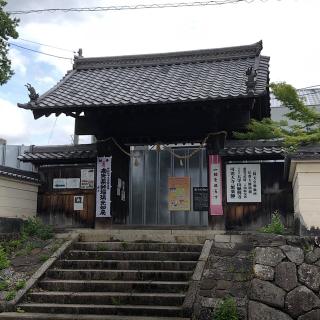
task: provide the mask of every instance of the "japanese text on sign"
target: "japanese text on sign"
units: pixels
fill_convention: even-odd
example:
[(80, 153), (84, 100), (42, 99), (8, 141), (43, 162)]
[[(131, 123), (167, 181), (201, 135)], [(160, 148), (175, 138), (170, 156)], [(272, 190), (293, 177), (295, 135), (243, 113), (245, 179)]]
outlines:
[(97, 188), (96, 195), (96, 217), (111, 217), (111, 208), (110, 210), (111, 204), (111, 165), (112, 157), (97, 157)]
[(227, 189), (227, 202), (261, 202), (261, 183), (260, 164), (228, 164), (226, 167)]

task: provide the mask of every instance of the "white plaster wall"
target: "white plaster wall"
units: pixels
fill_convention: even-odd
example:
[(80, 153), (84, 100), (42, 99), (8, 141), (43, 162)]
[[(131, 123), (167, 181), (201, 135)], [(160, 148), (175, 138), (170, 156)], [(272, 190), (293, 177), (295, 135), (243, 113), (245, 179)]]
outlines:
[(32, 216), (36, 216), (37, 205), (37, 201), (38, 185), (31, 183), (19, 181), (2, 177), (0, 177), (0, 217), (15, 218), (20, 218), (25, 219)]
[(308, 230), (312, 227), (320, 228), (320, 161), (318, 162), (295, 162), (295, 171), (293, 175), (293, 183), (294, 205), (295, 215), (299, 216), (301, 221), (305, 226)]

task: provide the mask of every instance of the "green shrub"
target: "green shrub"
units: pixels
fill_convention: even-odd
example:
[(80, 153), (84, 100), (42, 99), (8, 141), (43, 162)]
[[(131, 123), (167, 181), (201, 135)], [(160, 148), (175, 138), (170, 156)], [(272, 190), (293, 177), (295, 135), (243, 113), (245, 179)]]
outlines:
[(261, 229), (261, 232), (267, 233), (280, 234), (280, 235), (284, 233), (285, 228), (281, 220), (280, 214), (279, 211), (275, 211), (272, 215), (271, 223)]
[(0, 291), (3, 291), (7, 289), (8, 287), (8, 281), (4, 280), (1, 280), (0, 283)]
[(49, 259), (49, 255), (48, 254), (44, 254), (39, 257), (40, 262), (44, 262), (48, 260)]
[(5, 296), (5, 300), (8, 301), (10, 301), (14, 299), (16, 295), (16, 291), (14, 290), (10, 290), (12, 291), (8, 291)]
[(224, 299), (223, 299), (217, 307), (214, 314), (213, 320), (237, 320), (239, 319), (237, 310), (237, 306), (235, 301), (232, 297), (228, 297)]
[(2, 270), (8, 267), (9, 267), (10, 263), (9, 258), (8, 260), (7, 255), (4, 248), (1, 245), (0, 248), (0, 270)]
[(28, 236), (31, 237), (37, 237), (43, 240), (47, 240), (52, 238), (53, 236), (53, 231), (52, 226), (48, 225), (46, 225), (39, 219), (35, 217), (31, 218), (30, 218), (24, 223), (22, 232), (22, 236), (25, 240)]
[(23, 279), (18, 281), (17, 282), (15, 286), (15, 289), (18, 290), (22, 289), (24, 288), (26, 284), (26, 280)]

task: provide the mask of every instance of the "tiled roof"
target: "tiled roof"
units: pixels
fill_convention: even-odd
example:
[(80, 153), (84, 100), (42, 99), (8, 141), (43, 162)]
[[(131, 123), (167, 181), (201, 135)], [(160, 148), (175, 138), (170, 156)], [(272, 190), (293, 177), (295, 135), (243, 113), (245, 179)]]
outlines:
[(283, 157), (285, 153), (285, 148), (281, 145), (281, 141), (271, 140), (230, 140), (226, 141), (225, 148), (219, 153), (223, 156), (233, 156), (231, 157), (238, 156), (276, 156)]
[[(67, 108), (71, 110), (98, 107), (128, 105), (170, 103), (189, 101), (199, 101), (265, 95), (269, 77), (269, 58), (260, 55), (262, 48), (262, 41), (252, 45), (226, 48), (159, 54), (112, 57), (94, 58), (85, 58), (79, 57), (75, 59), (74, 67), (57, 85), (34, 101), (27, 104), (17, 104), (21, 107), (36, 110)], [(254, 78), (250, 79), (246, 73), (249, 68), (253, 69)]]
[(47, 163), (55, 163), (78, 162), (85, 162), (87, 161), (92, 162), (93, 159), (96, 159), (97, 155), (96, 144), (81, 144), (83, 145), (69, 146), (40, 146), (38, 147), (34, 146), (31, 151), (26, 152), (17, 158), (24, 162), (31, 162), (36, 164)]
[[(297, 91), (298, 95), (302, 98), (307, 106), (319, 106), (320, 108), (320, 88), (310, 88), (308, 89), (297, 89)], [(271, 92), (270, 97), (271, 107), (283, 107), (280, 101), (276, 99), (274, 95)]]
[(40, 176), (36, 173), (18, 169), (4, 166), (0, 166), (0, 176), (5, 176), (3, 177), (11, 178), (17, 180), (27, 181), (29, 182), (38, 183), (40, 182), (39, 177)]
[(318, 143), (314, 143), (312, 144), (304, 145), (299, 147), (297, 151), (291, 154), (290, 157), (292, 159), (311, 160), (320, 160), (320, 144)]

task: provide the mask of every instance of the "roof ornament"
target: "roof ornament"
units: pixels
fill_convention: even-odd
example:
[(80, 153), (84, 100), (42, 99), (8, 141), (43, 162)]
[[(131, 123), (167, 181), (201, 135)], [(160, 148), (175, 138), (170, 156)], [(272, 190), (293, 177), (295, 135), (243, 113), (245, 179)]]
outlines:
[(30, 102), (36, 102), (39, 97), (39, 94), (37, 94), (35, 88), (34, 90), (34, 86), (33, 88), (30, 83), (28, 83), (24, 86), (28, 89), (29, 93)]
[(256, 85), (256, 81), (255, 79), (257, 75), (257, 71), (253, 69), (253, 67), (252, 66), (247, 69), (246, 74), (248, 78), (247, 82), (246, 80), (247, 92), (250, 94), (254, 94), (255, 87)]

